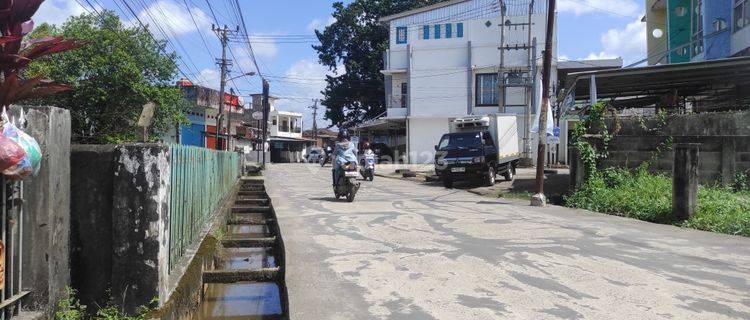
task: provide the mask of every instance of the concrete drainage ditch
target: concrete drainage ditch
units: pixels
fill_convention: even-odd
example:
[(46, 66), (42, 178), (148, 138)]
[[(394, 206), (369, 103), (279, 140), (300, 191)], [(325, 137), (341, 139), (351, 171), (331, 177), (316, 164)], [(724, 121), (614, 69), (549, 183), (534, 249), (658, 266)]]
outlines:
[(201, 303), (195, 315), (195, 320), (225, 319), (288, 319), (288, 306), (284, 276), (284, 250), (280, 232), (271, 202), (265, 191), (263, 180), (257, 179), (243, 179), (238, 194), (227, 219), (225, 234), (211, 267), (203, 271), (202, 278)]

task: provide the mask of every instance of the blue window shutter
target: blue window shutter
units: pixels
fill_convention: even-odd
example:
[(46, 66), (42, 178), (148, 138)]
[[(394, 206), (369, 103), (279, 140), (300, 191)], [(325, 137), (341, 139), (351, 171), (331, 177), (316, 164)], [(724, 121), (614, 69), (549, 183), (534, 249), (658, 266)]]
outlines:
[(448, 38), (452, 38), (452, 24), (446, 24), (445, 27), (445, 37)]
[(463, 36), (463, 23), (458, 23), (457, 26), (457, 36), (458, 38), (462, 38)]
[(426, 39), (430, 39), (430, 30), (429, 26), (425, 25), (423, 28), (423, 39), (428, 40)]
[(407, 28), (405, 27), (397, 27), (396, 30), (396, 40), (397, 44), (404, 44), (408, 42), (407, 36), (408, 38)]
[(437, 39), (440, 39), (441, 37), (441, 25), (434, 25), (434, 29), (435, 37), (433, 38)]

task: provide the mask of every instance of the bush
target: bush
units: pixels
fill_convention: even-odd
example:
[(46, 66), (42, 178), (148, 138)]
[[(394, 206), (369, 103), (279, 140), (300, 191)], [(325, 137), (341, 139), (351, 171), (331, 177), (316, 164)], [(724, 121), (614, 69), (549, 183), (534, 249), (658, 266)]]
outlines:
[(82, 305), (76, 296), (77, 294), (76, 290), (66, 286), (67, 297), (58, 302), (59, 310), (55, 313), (54, 320), (85, 320), (89, 319), (94, 320), (144, 320), (151, 309), (158, 301), (155, 297), (149, 305), (140, 307), (136, 316), (130, 316), (116, 306), (109, 305), (101, 309), (94, 315), (87, 314), (87, 305)]
[(663, 175), (653, 175), (643, 170), (639, 170), (634, 174), (622, 169), (611, 169), (598, 174), (594, 174), (576, 193), (566, 199), (566, 206), (580, 208), (605, 213), (630, 217), (653, 222), (664, 223), (671, 223), (671, 180)]
[[(566, 206), (634, 218), (657, 223), (676, 224), (672, 212), (672, 182), (670, 177), (659, 174), (651, 174), (643, 167), (635, 172), (619, 169), (609, 169), (595, 174), (577, 191), (565, 200)], [(689, 220), (679, 224), (686, 227), (715, 232), (737, 235), (750, 236), (750, 192), (746, 191), (736, 192), (731, 188), (702, 187), (699, 189), (698, 204), (695, 215)]]
[(701, 188), (699, 191), (699, 198), (698, 207), (694, 216), (689, 220), (683, 223), (683, 226), (702, 230), (750, 237), (750, 192), (744, 192), (734, 193), (731, 189), (713, 188)]

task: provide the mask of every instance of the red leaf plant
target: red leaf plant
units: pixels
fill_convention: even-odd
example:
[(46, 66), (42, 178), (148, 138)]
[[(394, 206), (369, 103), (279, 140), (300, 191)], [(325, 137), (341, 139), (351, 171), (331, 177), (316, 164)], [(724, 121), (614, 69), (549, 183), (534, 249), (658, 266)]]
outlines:
[(58, 37), (47, 37), (30, 40), (23, 44), (23, 37), (32, 31), (34, 24), (32, 17), (44, 0), (0, 0), (0, 74), (0, 106), (6, 107), (16, 101), (27, 98), (56, 93), (69, 90), (67, 86), (37, 77), (26, 79), (19, 76), (20, 71), (35, 59), (80, 47), (83, 43), (75, 40)]

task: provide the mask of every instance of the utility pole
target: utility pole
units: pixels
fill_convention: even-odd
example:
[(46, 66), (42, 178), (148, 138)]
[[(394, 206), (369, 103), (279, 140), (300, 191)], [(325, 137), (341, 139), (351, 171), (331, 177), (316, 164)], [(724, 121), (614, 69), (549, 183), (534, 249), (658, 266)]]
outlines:
[(547, 114), (550, 97), (549, 91), (550, 87), (551, 79), (552, 47), (555, 24), (555, 12), (556, 0), (549, 0), (548, 6), (544, 56), (543, 61), (543, 81), (542, 104), (540, 110), (540, 119), (538, 133), (539, 138), (538, 145), (536, 173), (536, 194), (532, 197), (531, 206), (546, 206), (546, 198), (544, 194), (544, 167), (546, 155), (546, 142)]
[(314, 105), (310, 107), (313, 109), (313, 140), (315, 140), (317, 145), (318, 130), (317, 125), (317, 115), (318, 105), (319, 99), (313, 99)]
[(267, 139), (268, 125), (268, 119), (270, 110), (269, 99), (269, 94), (270, 90), (268, 81), (264, 78), (262, 78), (262, 84), (263, 88), (262, 95), (263, 120), (262, 127), (263, 132), (262, 135), (263, 139), (262, 143), (263, 155), (263, 167), (265, 170), (266, 160), (267, 162), (266, 155), (266, 147), (265, 147)]
[(228, 66), (231, 66), (232, 62), (226, 58), (226, 50), (228, 42), (228, 35), (232, 32), (226, 25), (222, 28), (212, 25), (212, 30), (219, 36), (222, 46), (222, 55), (221, 59), (217, 59), (216, 62), (221, 68), (220, 88), (220, 101), (218, 117), (217, 116), (216, 136), (217, 150), (225, 150), (225, 146), (221, 144), (221, 139), (223, 123), (223, 113), (225, 106), (225, 93), (227, 70)]
[[(531, 153), (531, 110), (534, 105), (534, 86), (536, 79), (536, 59), (535, 54), (536, 48), (534, 39), (532, 39), (533, 17), (535, 1), (531, 0), (528, 5), (527, 22), (513, 22), (512, 12), (509, 16), (506, 0), (499, 0), (501, 17), (500, 30), (500, 61), (498, 72), (499, 113), (508, 113), (507, 105), (509, 104), (507, 93), (509, 89), (522, 88), (524, 92), (524, 102), (525, 108), (523, 116), (524, 129), (523, 142), (523, 156), (520, 165), (524, 167), (532, 166)], [(519, 51), (526, 51), (529, 66), (522, 66), (514, 65), (513, 58), (506, 62), (506, 51)], [(519, 37), (513, 35), (520, 29), (525, 30), (527, 34), (526, 41), (521, 41)], [(515, 100), (511, 100), (512, 104), (519, 105)], [(513, 79), (509, 76), (513, 75), (519, 79)]]

